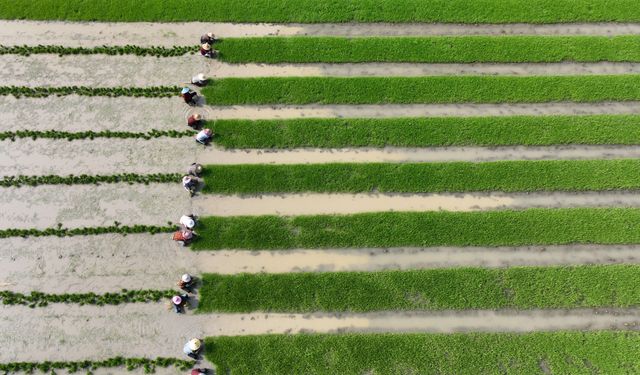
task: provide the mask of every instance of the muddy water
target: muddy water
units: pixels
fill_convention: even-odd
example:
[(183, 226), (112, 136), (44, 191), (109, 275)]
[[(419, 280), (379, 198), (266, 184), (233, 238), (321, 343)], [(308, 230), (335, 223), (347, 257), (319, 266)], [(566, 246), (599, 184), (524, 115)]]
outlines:
[(346, 214), (387, 211), (469, 211), (503, 209), (519, 209), (549, 207), (558, 208), (587, 207), (640, 207), (640, 192), (596, 192), (576, 193), (568, 192), (532, 193), (495, 193), (442, 194), (295, 194), (261, 195), (255, 197), (215, 195), (205, 195), (196, 197), (193, 201), (194, 210), (204, 216), (270, 215), (274, 214), (283, 215)]
[[(207, 273), (231, 274), (264, 272), (269, 273), (305, 272), (402, 270), (459, 267), (492, 267), (569, 265), (588, 264), (640, 264), (640, 246), (634, 245), (623, 246), (583, 245), (506, 247), (454, 247), (362, 249), (328, 249), (318, 250), (302, 249), (282, 251), (239, 251), (233, 250), (193, 252), (172, 242), (169, 234), (137, 234), (128, 236), (112, 235), (61, 238), (51, 237), (4, 239), (0, 252), (0, 286), (5, 289), (26, 293), (35, 290), (51, 293), (94, 292), (113, 292), (125, 288), (142, 287), (156, 289), (172, 288), (180, 275), (186, 272), (196, 275)], [(148, 267), (151, 259), (153, 267)]]
[(430, 333), (477, 332), (512, 332), (620, 329), (637, 330), (640, 323), (640, 313), (636, 310), (605, 311), (583, 310), (481, 311), (449, 311), (428, 313), (320, 314), (307, 315), (295, 314), (222, 314), (178, 316), (160, 304), (130, 304), (122, 306), (76, 306), (56, 305), (32, 310), (25, 306), (0, 307), (0, 344), (4, 349), (0, 355), (0, 361), (76, 360), (90, 358), (102, 358), (120, 355), (138, 357), (172, 356), (182, 357), (181, 347), (189, 338), (222, 335), (228, 336), (254, 334), (314, 332), (323, 333), (352, 332), (426, 332)]
[(175, 184), (152, 184), (148, 185), (138, 184), (133, 185), (125, 184), (83, 185), (66, 186), (44, 185), (35, 187), (5, 188), (0, 198), (0, 228), (44, 228), (53, 227), (60, 223), (69, 228), (77, 227), (108, 226), (117, 221), (125, 225), (165, 225), (169, 221), (176, 222), (182, 213), (191, 213), (191, 201), (187, 192), (181, 186), (177, 180)]
[(309, 118), (356, 118), (367, 117), (379, 118), (402, 117), (418, 117), (435, 116), (439, 117), (460, 116), (502, 116), (525, 115), (578, 115), (601, 114), (640, 114), (640, 102), (569, 103), (506, 104), (429, 104), (399, 105), (305, 105), (295, 106), (281, 105), (259, 106), (209, 106), (208, 118), (215, 119), (266, 119)]
[(130, 56), (84, 55), (59, 56), (55, 55), (32, 55), (27, 57), (15, 55), (0, 55), (0, 81), (6, 85), (29, 86), (68, 86), (72, 85), (109, 87), (132, 86), (136, 87), (187, 84), (193, 75), (200, 73), (213, 78), (239, 77), (336, 76), (419, 76), (442, 75), (508, 75), (512, 76), (535, 75), (618, 74), (640, 74), (640, 63), (564, 63), (542, 64), (442, 64), (396, 63), (328, 64), (250, 64), (232, 65), (204, 59), (191, 55), (165, 58)]
[[(533, 25), (529, 24), (491, 25), (430, 24), (345, 23), (337, 24), (245, 24), (192, 22), (188, 23), (157, 23), (135, 22), (111, 23), (68, 22), (52, 21), (14, 21), (2, 20), (0, 24), (0, 45), (34, 45), (41, 44), (43, 39), (67, 46), (82, 46), (119, 45), (132, 44), (146, 46), (160, 45), (164, 46), (197, 44), (201, 34), (210, 31), (221, 37), (316, 35), (363, 36), (440, 35), (577, 35), (624, 35), (640, 33), (640, 24), (606, 23)], [(42, 38), (32, 38), (39, 34)]]
[(379, 148), (259, 150), (226, 150), (213, 146), (205, 147), (196, 144), (191, 137), (177, 138), (160, 138), (151, 140), (137, 139), (111, 139), (99, 138), (94, 140), (74, 141), (43, 139), (34, 140), (24, 139), (0, 142), (0, 175), (44, 175), (140, 173), (182, 173), (191, 162), (223, 165), (246, 164), (275, 164), (397, 162), (443, 162), (464, 161), (479, 162), (505, 160), (571, 160), (640, 158), (640, 146), (557, 146), (535, 147), (450, 147), (428, 148)]
[(184, 213), (195, 213), (200, 216), (277, 215), (351, 214), (366, 212), (399, 211), (470, 211), (504, 209), (598, 207), (640, 207), (640, 194), (636, 192), (597, 192), (575, 193), (570, 192), (528, 193), (507, 193), (425, 194), (289, 194), (252, 196), (200, 195), (191, 200), (178, 182), (171, 184), (130, 185), (126, 184), (84, 185), (64, 186), (46, 185), (34, 187), (6, 188), (0, 198), (0, 228), (47, 228), (62, 223), (67, 227), (100, 226), (110, 225), (117, 221), (125, 225), (164, 225), (169, 221), (174, 222)]

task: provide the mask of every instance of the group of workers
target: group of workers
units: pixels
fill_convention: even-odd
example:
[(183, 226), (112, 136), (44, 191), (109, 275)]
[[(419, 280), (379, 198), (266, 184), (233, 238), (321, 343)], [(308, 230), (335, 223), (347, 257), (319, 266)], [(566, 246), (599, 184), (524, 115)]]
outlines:
[[(171, 299), (171, 304), (173, 311), (179, 314), (184, 312), (189, 303), (191, 293), (193, 293), (196, 286), (196, 279), (189, 274), (183, 274), (177, 285), (183, 292), (177, 293)], [(196, 216), (192, 214), (184, 214), (179, 221), (180, 227), (173, 235), (173, 240), (184, 246), (188, 246), (193, 240), (197, 234), (194, 230), (196, 223)], [(195, 137), (196, 142), (207, 146), (214, 135), (211, 129), (203, 128), (203, 119), (201, 114), (195, 113), (187, 118), (187, 125), (198, 132)], [(200, 183), (199, 179), (203, 170), (202, 165), (193, 162), (187, 170), (187, 174), (182, 177), (182, 186), (193, 196), (196, 192)], [(214, 33), (208, 33), (201, 36), (200, 41), (201, 45), (200, 50), (201, 55), (208, 58), (214, 58), (218, 52), (211, 47), (216, 41)], [(183, 352), (193, 359), (198, 360), (203, 349), (202, 341), (197, 338), (192, 338), (183, 346)], [(196, 106), (199, 101), (198, 93), (188, 87), (184, 87), (181, 91), (181, 96), (186, 103), (191, 106)], [(190, 83), (198, 87), (207, 86), (208, 78), (201, 73), (192, 77)], [(203, 375), (209, 372), (203, 368), (195, 368), (191, 370), (191, 375)]]

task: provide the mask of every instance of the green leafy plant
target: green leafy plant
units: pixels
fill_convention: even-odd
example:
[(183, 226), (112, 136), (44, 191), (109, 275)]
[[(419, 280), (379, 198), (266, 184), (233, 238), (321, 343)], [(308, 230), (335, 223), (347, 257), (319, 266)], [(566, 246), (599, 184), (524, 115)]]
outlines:
[(145, 184), (154, 183), (176, 183), (180, 181), (182, 174), (152, 174), (144, 175), (129, 173), (119, 174), (106, 176), (96, 175), (78, 175), (58, 176), (54, 175), (36, 176), (5, 176), (0, 179), (0, 187), (15, 187), (26, 186), (49, 185), (61, 185), (90, 184), (113, 183)]
[(88, 55), (95, 54), (118, 55), (131, 55), (144, 56), (167, 57), (181, 56), (188, 54), (193, 54), (199, 50), (199, 46), (174, 46), (170, 48), (162, 47), (143, 47), (134, 45), (114, 46), (82, 47), (68, 47), (57, 45), (46, 45), (30, 46), (24, 45), (22, 46), (0, 46), (0, 55), (11, 54), (26, 56), (33, 54), (56, 54), (60, 56), (69, 55)]
[(143, 368), (146, 373), (153, 373), (157, 367), (167, 368), (171, 366), (175, 367), (178, 371), (185, 371), (191, 368), (194, 362), (175, 358), (159, 357), (155, 359), (116, 357), (100, 361), (89, 360), (81, 361), (65, 361), (25, 362), (20, 362), (0, 363), (0, 372), (7, 374), (22, 372), (29, 374), (38, 371), (45, 373), (55, 373), (55, 370), (65, 370), (72, 373), (82, 370), (89, 374), (98, 369), (105, 368), (125, 368), (129, 371), (131, 371)]
[(51, 87), (36, 87), (14, 86), (0, 86), (0, 96), (6, 96), (11, 95), (17, 98), (26, 97), (39, 97), (75, 95), (86, 96), (97, 96), (118, 97), (122, 96), (137, 97), (169, 97), (179, 95), (180, 88), (176, 86), (138, 87), (97, 87), (75, 86)]
[(171, 298), (176, 292), (172, 290), (129, 290), (123, 289), (121, 292), (100, 294), (90, 293), (78, 293), (50, 294), (33, 291), (29, 295), (7, 291), (0, 291), (0, 300), (5, 305), (25, 305), (32, 308), (46, 306), (50, 303), (72, 303), (82, 305), (117, 305), (125, 303), (156, 302), (165, 299)]
[(34, 237), (51, 236), (64, 237), (86, 235), (113, 234), (121, 234), (123, 235), (139, 233), (148, 233), (152, 234), (163, 233), (169, 233), (175, 231), (177, 227), (170, 223), (166, 226), (137, 225), (129, 226), (123, 226), (116, 222), (112, 226), (100, 227), (63, 228), (61, 223), (56, 227), (44, 229), (19, 229), (13, 228), (0, 230), (0, 238), (17, 237)]
[(70, 141), (75, 140), (100, 138), (143, 139), (147, 140), (162, 137), (178, 138), (192, 136), (196, 133), (192, 130), (186, 130), (182, 131), (170, 130), (167, 131), (154, 129), (147, 132), (123, 132), (106, 130), (97, 132), (93, 131), (71, 132), (53, 130), (39, 131), (26, 130), (14, 131), (0, 132), (0, 140), (9, 140), (14, 141), (19, 138), (30, 138), (35, 140), (40, 138), (49, 139), (66, 139)]

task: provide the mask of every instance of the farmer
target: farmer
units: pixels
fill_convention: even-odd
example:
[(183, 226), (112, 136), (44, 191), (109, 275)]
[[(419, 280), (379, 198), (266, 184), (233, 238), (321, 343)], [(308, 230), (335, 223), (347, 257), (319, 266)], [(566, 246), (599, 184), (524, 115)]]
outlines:
[(187, 122), (188, 126), (194, 129), (198, 129), (201, 127), (202, 123), (202, 117), (200, 114), (196, 113), (188, 117)]
[(199, 143), (203, 144), (204, 145), (208, 145), (212, 138), (214, 134), (212, 130), (207, 128), (202, 130), (195, 136), (195, 140)]
[(186, 87), (181, 90), (181, 96), (188, 105), (195, 105), (197, 102), (197, 92), (193, 91), (187, 87)]
[(200, 41), (201, 44), (213, 44), (216, 40), (215, 41), (215, 36), (213, 33), (209, 32), (201, 36)]
[(183, 295), (179, 295), (173, 296), (171, 300), (174, 311), (175, 312), (179, 314), (184, 312), (188, 299), (188, 294), (181, 294)]
[(192, 230), (195, 226), (195, 217), (192, 213), (191, 215), (182, 215), (179, 221), (179, 222), (185, 229)]
[(208, 79), (206, 78), (204, 74), (200, 73), (195, 76), (192, 77), (191, 82), (193, 84), (199, 87), (203, 87), (204, 86), (208, 83)]
[(195, 194), (195, 193), (197, 186), (197, 180), (192, 176), (190, 176), (186, 175), (188, 176), (183, 176), (182, 180), (182, 184), (185, 189), (190, 192), (191, 195)]
[(188, 175), (194, 176), (195, 177), (199, 177), (201, 174), (203, 170), (203, 168), (201, 164), (196, 163), (192, 163), (189, 167), (187, 171)]
[(203, 43), (201, 46), (200, 51), (201, 55), (208, 58), (213, 58), (215, 55), (216, 51), (214, 50), (212, 50), (211, 45), (208, 43)]
[(185, 229), (184, 229), (176, 231), (173, 235), (173, 240), (179, 243), (182, 247), (189, 245), (193, 239), (194, 233), (193, 231)]
[(193, 338), (186, 343), (183, 348), (183, 352), (190, 357), (196, 360), (198, 360), (199, 356), (200, 351), (201, 353), (202, 347), (202, 341), (196, 338)]
[(187, 274), (183, 274), (180, 280), (177, 284), (179, 288), (186, 291), (187, 292), (192, 292), (193, 288), (195, 285), (195, 281), (191, 275)]

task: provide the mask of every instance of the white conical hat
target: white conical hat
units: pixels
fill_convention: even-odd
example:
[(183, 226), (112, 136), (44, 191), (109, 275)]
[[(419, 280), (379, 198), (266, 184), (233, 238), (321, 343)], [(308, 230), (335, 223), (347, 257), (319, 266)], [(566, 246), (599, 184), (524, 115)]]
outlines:
[(195, 351), (200, 349), (201, 345), (201, 341), (198, 339), (192, 339), (188, 342), (188, 346), (190, 350)]
[(188, 274), (183, 274), (181, 278), (182, 281), (186, 283), (190, 282), (192, 279), (192, 277)]

